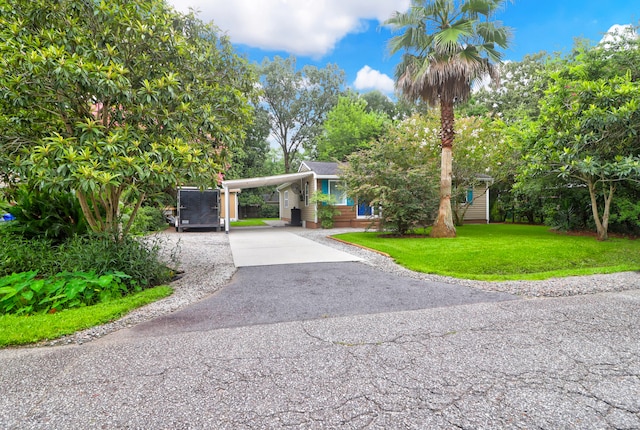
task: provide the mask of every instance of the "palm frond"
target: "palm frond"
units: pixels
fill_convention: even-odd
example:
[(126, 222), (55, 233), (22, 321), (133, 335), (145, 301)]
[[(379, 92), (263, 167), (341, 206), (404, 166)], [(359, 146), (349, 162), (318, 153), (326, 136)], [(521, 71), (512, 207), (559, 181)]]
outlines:
[(492, 12), (495, 7), (495, 1), (485, 0), (467, 0), (461, 7), (462, 12), (471, 17), (475, 18), (479, 15), (488, 16)]
[[(392, 38), (389, 43), (389, 48), (392, 53), (404, 51), (401, 63), (396, 67), (396, 87), (409, 100), (423, 100), (431, 105), (436, 105), (442, 100), (450, 101), (464, 100), (469, 97), (473, 81), (488, 75), (497, 79), (497, 69), (491, 62), (501, 62), (501, 53), (498, 48), (507, 48), (512, 31), (497, 21), (491, 22), (488, 18), (507, 0), (424, 0), (413, 0), (410, 10), (404, 14), (395, 14), (387, 22), (396, 30), (404, 30), (402, 34)], [(481, 22), (480, 16), (487, 18)]]
[(486, 22), (477, 23), (476, 28), (476, 32), (483, 42), (490, 42), (495, 44), (502, 48), (506, 48), (512, 35), (511, 29), (502, 25), (502, 23), (498, 21)]
[(436, 37), (445, 37), (450, 38), (453, 42), (454, 38), (456, 43), (459, 46), (464, 46), (472, 42), (475, 35), (474, 21), (464, 18), (451, 22), (450, 26), (439, 31), (433, 34)]

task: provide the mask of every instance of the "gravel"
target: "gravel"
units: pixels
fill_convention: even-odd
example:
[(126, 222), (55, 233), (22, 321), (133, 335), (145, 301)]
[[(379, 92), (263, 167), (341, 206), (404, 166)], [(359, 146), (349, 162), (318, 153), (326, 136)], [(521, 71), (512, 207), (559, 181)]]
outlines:
[[(185, 232), (180, 234), (168, 230), (159, 235), (164, 244), (168, 261), (172, 252), (178, 251), (179, 269), (184, 272), (180, 278), (170, 283), (175, 292), (168, 297), (135, 310), (119, 320), (89, 329), (52, 341), (43, 342), (35, 346), (44, 346), (76, 343), (80, 344), (105, 335), (183, 308), (217, 291), (222, 287), (228, 284), (236, 270), (233, 262), (227, 234), (217, 232)], [(414, 272), (397, 265), (393, 260), (379, 253), (350, 245), (331, 239), (328, 235), (357, 231), (353, 229), (314, 230), (308, 229), (290, 229), (296, 234), (338, 249), (354, 254), (363, 259), (365, 263), (387, 272), (422, 280), (457, 284), (489, 291), (507, 292), (526, 298), (568, 296), (627, 290), (640, 288), (640, 272), (624, 272), (606, 275), (580, 276), (564, 278), (555, 278), (542, 281), (516, 281), (492, 282), (465, 280)]]

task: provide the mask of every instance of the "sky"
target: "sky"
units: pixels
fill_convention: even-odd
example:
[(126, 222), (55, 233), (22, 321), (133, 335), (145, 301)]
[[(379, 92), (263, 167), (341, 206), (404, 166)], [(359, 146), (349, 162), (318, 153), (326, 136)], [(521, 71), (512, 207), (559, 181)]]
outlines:
[[(200, 18), (207, 22), (211, 21), (229, 36), (238, 53), (247, 57), (252, 62), (260, 63), (265, 58), (296, 56), (298, 67), (309, 64), (322, 68), (331, 62), (345, 71), (347, 86), (363, 93), (376, 89), (388, 95), (392, 95), (394, 70), (401, 56), (390, 56), (386, 44), (393, 34), (381, 24), (396, 11), (406, 11), (411, 0), (167, 0), (178, 10), (185, 12), (192, 8), (198, 12)], [(503, 52), (503, 60), (520, 61), (525, 55), (541, 52), (569, 52), (576, 38), (587, 38), (596, 44), (613, 25), (636, 24), (640, 23), (640, 0), (515, 0), (506, 4), (495, 18), (512, 28), (514, 35), (510, 48)]]

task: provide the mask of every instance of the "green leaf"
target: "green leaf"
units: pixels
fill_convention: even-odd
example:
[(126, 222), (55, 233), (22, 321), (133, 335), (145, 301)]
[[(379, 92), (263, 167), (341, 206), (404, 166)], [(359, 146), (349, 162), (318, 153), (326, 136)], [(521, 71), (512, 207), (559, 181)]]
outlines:
[(15, 296), (18, 292), (15, 288), (11, 287), (3, 287), (1, 288), (0, 289), (0, 295), (4, 295), (1, 299), (2, 301), (6, 300)]
[(109, 287), (112, 283), (114, 279), (114, 275), (102, 275), (97, 281), (97, 283), (100, 287), (105, 288)]

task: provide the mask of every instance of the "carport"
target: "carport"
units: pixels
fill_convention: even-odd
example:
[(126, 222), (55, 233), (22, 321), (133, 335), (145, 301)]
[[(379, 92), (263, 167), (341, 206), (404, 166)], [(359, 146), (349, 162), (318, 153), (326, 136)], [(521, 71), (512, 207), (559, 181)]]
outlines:
[(280, 185), (313, 176), (314, 172), (310, 171), (296, 173), (277, 175), (272, 176), (229, 180), (222, 181), (222, 185), (225, 191), (225, 231), (228, 235), (230, 228), (230, 222), (227, 221), (230, 219), (229, 189), (243, 189), (256, 188), (265, 186)]

